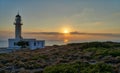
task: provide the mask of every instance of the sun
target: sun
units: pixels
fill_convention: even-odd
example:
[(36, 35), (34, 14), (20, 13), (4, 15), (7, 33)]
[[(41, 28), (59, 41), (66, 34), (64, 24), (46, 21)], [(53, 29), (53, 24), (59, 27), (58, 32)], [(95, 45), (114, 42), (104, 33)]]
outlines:
[(65, 29), (64, 32), (66, 34), (70, 33), (69, 30)]

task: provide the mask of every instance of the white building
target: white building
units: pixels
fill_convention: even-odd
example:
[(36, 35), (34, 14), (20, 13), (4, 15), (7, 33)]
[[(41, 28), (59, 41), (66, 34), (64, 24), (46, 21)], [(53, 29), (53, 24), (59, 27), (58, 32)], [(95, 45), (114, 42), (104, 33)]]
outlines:
[[(21, 15), (20, 17), (19, 12), (16, 16), (14, 26), (15, 24), (15, 38), (11, 39), (8, 39), (9, 44), (8, 48), (11, 49), (22, 49), (20, 48), (24, 47), (28, 48), (32, 50), (39, 48), (44, 48), (45, 44), (45, 41), (43, 40), (37, 40), (33, 38), (34, 39), (27, 39), (29, 38), (25, 39), (21, 36), (22, 31), (21, 33), (21, 28), (22, 30), (21, 26), (23, 25), (21, 22)], [(18, 43), (19, 43), (22, 42), (22, 44), (25, 43), (27, 43), (22, 46), (20, 44), (18, 47)]]

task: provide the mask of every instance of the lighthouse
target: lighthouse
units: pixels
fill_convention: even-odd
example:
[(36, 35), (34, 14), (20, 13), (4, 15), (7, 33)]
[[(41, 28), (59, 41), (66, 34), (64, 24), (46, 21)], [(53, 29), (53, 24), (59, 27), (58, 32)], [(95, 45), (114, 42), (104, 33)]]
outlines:
[(18, 14), (20, 13), (18, 13), (15, 18), (15, 24), (14, 22), (15, 28), (15, 39), (20, 40), (22, 39), (21, 33), (22, 27), (21, 29), (22, 25), (21, 20), (21, 16)]
[(24, 48), (28, 48), (31, 50), (38, 49), (39, 48), (40, 49), (45, 47), (45, 40), (37, 40), (34, 38), (24, 38), (21, 36), (22, 32), (22, 28), (21, 17), (19, 14), (19, 12), (15, 17), (15, 23), (14, 21), (15, 29), (15, 38), (12, 38), (8, 39), (8, 49), (19, 49), (23, 48), (22, 46), (18, 45), (19, 42), (23, 42), (27, 44), (24, 44)]

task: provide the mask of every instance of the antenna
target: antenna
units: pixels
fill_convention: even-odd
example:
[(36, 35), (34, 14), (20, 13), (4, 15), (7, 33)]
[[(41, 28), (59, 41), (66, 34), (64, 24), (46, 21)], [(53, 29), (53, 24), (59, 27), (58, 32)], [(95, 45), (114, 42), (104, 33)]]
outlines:
[(19, 9), (17, 14), (19, 15)]

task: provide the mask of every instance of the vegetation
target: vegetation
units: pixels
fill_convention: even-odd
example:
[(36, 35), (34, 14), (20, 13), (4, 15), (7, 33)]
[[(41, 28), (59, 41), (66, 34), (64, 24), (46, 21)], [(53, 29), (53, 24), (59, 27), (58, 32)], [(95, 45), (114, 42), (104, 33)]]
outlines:
[[(56, 45), (43, 48), (45, 49), (29, 50), (19, 50), (13, 53), (5, 54), (0, 54), (0, 68), (4, 68), (6, 67), (13, 66), (14, 64), (15, 69), (19, 69), (20, 71), (18, 72), (25, 72), (29, 73), (30, 72), (26, 70), (32, 70), (36, 72), (34, 73), (80, 73), (78, 72), (83, 73), (119, 73), (120, 63), (120, 43), (110, 42), (88, 42), (84, 43), (73, 43), (65, 45), (60, 45), (62, 46)], [(8, 72), (7, 69), (6, 70), (2, 70), (2, 72)], [(23, 68), (23, 70), (21, 71), (21, 68)], [(39, 69), (41, 71), (38, 71)], [(38, 70), (36, 70), (37, 68)]]
[(45, 68), (43, 73), (113, 73), (113, 67), (109, 65), (103, 63), (99, 63), (92, 65), (87, 63), (77, 62), (78, 63), (74, 63), (70, 64), (72, 63), (68, 64), (70, 63), (66, 64), (61, 64), (50, 66), (49, 66)]
[(23, 48), (27, 48), (28, 44), (29, 46), (28, 42), (24, 41), (19, 41), (17, 44), (17, 45), (22, 47)]

